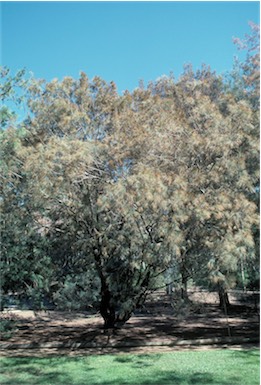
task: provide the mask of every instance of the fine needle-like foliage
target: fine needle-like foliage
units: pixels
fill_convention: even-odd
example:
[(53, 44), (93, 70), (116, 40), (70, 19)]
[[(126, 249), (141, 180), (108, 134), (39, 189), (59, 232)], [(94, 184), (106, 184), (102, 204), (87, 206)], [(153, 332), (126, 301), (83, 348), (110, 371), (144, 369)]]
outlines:
[[(258, 229), (257, 195), (259, 179), (258, 115), (253, 73), (258, 59), (253, 60), (249, 56), (243, 70), (246, 91), (241, 98), (234, 88), (205, 66), (195, 73), (189, 65), (178, 81), (166, 76), (150, 83), (147, 88), (140, 87), (119, 97), (114, 82), (108, 83), (97, 77), (90, 81), (83, 72), (78, 80), (68, 77), (50, 82), (31, 80), (27, 88), (29, 116), (19, 129), (7, 128), (2, 134), (1, 150), (3, 154), (2, 169), (3, 190), (2, 198), (6, 238), (4, 268), (7, 282), (19, 264), (23, 272), (21, 288), (29, 287), (45, 289), (54, 299), (69, 282), (78, 282), (82, 290), (99, 292), (100, 312), (107, 328), (127, 322), (134, 310), (143, 303), (149, 290), (153, 288), (158, 277), (174, 266), (181, 281), (182, 296), (186, 299), (187, 281), (192, 278), (196, 283), (210, 283), (219, 291), (221, 303), (227, 290), (237, 284), (238, 272), (255, 261)], [(10, 239), (11, 232), (25, 240), (16, 251)], [(23, 267), (38, 255), (38, 265), (32, 264), (32, 275)], [(38, 268), (44, 265), (41, 275)], [(11, 215), (11, 206), (16, 208)]]

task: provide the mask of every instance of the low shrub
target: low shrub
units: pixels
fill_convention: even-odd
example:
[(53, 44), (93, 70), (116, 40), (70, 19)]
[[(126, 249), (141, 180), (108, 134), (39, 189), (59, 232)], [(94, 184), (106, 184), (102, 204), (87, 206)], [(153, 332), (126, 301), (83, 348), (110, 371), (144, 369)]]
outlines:
[(7, 339), (11, 338), (17, 328), (17, 320), (13, 314), (12, 315), (9, 313), (5, 313), (7, 314), (2, 314), (0, 317), (0, 331), (1, 339)]

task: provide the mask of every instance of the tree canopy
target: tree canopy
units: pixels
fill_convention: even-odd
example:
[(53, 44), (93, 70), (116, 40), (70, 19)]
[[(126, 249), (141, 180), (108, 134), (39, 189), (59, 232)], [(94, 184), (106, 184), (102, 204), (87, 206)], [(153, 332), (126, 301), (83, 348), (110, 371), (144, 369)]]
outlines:
[[(24, 88), (29, 115), (21, 124), (15, 124), (7, 107), (0, 113), (4, 128), (1, 132), (1, 162), (2, 286), (4, 291), (13, 290), (28, 291), (39, 299), (45, 295), (57, 300), (63, 288), (72, 288), (74, 298), (77, 302), (77, 289), (90, 293), (100, 302), (100, 311), (107, 328), (127, 321), (134, 310), (143, 303), (149, 290), (155, 288), (157, 279), (174, 266), (181, 285), (182, 295), (186, 296), (187, 281), (191, 278), (199, 284), (208, 282), (219, 290), (226, 290), (237, 284), (239, 272), (255, 264), (258, 249), (259, 129), (257, 55), (253, 37), (246, 40), (249, 53), (236, 77), (234, 72), (228, 83), (205, 65), (195, 73), (191, 66), (186, 67), (183, 74), (176, 82), (172, 76), (164, 76), (144, 87), (119, 95), (113, 82), (108, 83), (98, 77), (91, 80), (82, 72), (78, 80), (70, 77), (49, 82), (33, 79), (28, 82), (21, 82), (21, 72), (12, 79), (2, 76), (2, 100), (16, 91), (14, 85)], [(252, 26), (255, 36), (258, 27)], [(87, 294), (83, 300), (90, 301)]]

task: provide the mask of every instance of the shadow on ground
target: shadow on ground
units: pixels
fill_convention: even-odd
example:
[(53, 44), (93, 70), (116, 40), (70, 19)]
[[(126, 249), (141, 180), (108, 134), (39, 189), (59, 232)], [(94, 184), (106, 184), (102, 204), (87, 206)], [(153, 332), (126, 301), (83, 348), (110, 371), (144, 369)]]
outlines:
[[(186, 371), (172, 370), (169, 368), (166, 370), (155, 369), (155, 365), (162, 355), (159, 354), (142, 354), (138, 355), (114, 356), (110, 366), (116, 365), (118, 367), (116, 375), (112, 375), (108, 381), (101, 382), (101, 378), (97, 372), (97, 368), (94, 368), (88, 357), (79, 357), (71, 358), (65, 357), (57, 359), (27, 358), (16, 358), (4, 360), (1, 366), (1, 370), (0, 375), (5, 375), (1, 379), (1, 385), (96, 385), (100, 384), (107, 385), (193, 385), (243, 385), (242, 380), (242, 372), (235, 376), (235, 371), (225, 380), (216, 374), (205, 371), (196, 370), (192, 373), (189, 367)], [(234, 351), (233, 355), (239, 365), (249, 365), (254, 363), (257, 368), (259, 352), (257, 351)], [(142, 373), (139, 378), (139, 383), (133, 375), (138, 369)], [(67, 370), (62, 369), (64, 364), (71, 365), (72, 371), (69, 370), (70, 366), (67, 366)], [(128, 376), (128, 370), (131, 370), (132, 375)], [(106, 365), (104, 374), (106, 379)], [(176, 362), (173, 358), (173, 366)]]
[[(119, 347), (144, 346), (150, 344), (156, 346), (174, 344), (178, 341), (190, 344), (191, 340), (232, 337), (237, 339), (236, 344), (240, 344), (239, 338), (259, 341), (259, 314), (255, 304), (237, 301), (229, 308), (227, 318), (223, 313), (216, 302), (199, 304), (195, 302), (192, 305), (191, 310), (181, 316), (171, 306), (170, 298), (162, 294), (157, 300), (148, 302), (145, 309), (140, 310), (119, 330), (103, 332), (102, 318), (90, 316), (86, 313), (73, 313), (52, 311), (40, 313), (33, 318), (23, 318), (22, 314), (16, 322), (16, 329), (12, 336), (5, 341), (9, 346), (12, 355), (11, 345), (34, 344), (34, 348), (43, 348), (38, 346), (42, 344), (62, 343), (66, 349), (78, 349), (80, 343), (82, 348), (96, 348), (101, 347), (105, 349), (115, 345)], [(205, 293), (206, 299), (209, 294)]]

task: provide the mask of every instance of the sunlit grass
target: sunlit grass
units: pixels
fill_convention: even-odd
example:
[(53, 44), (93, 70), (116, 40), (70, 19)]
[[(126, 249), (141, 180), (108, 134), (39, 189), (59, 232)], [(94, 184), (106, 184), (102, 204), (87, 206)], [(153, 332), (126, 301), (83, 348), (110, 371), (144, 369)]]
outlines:
[(259, 349), (249, 350), (220, 350), (198, 351), (152, 354), (144, 354), (98, 355), (74, 357), (30, 358), (1, 358), (0, 362), (1, 368), (0, 385), (99, 385), (121, 385), (125, 384), (140, 385), (150, 384), (159, 385), (165, 384), (178, 385), (202, 385), (206, 384), (213, 385), (259, 385)]

